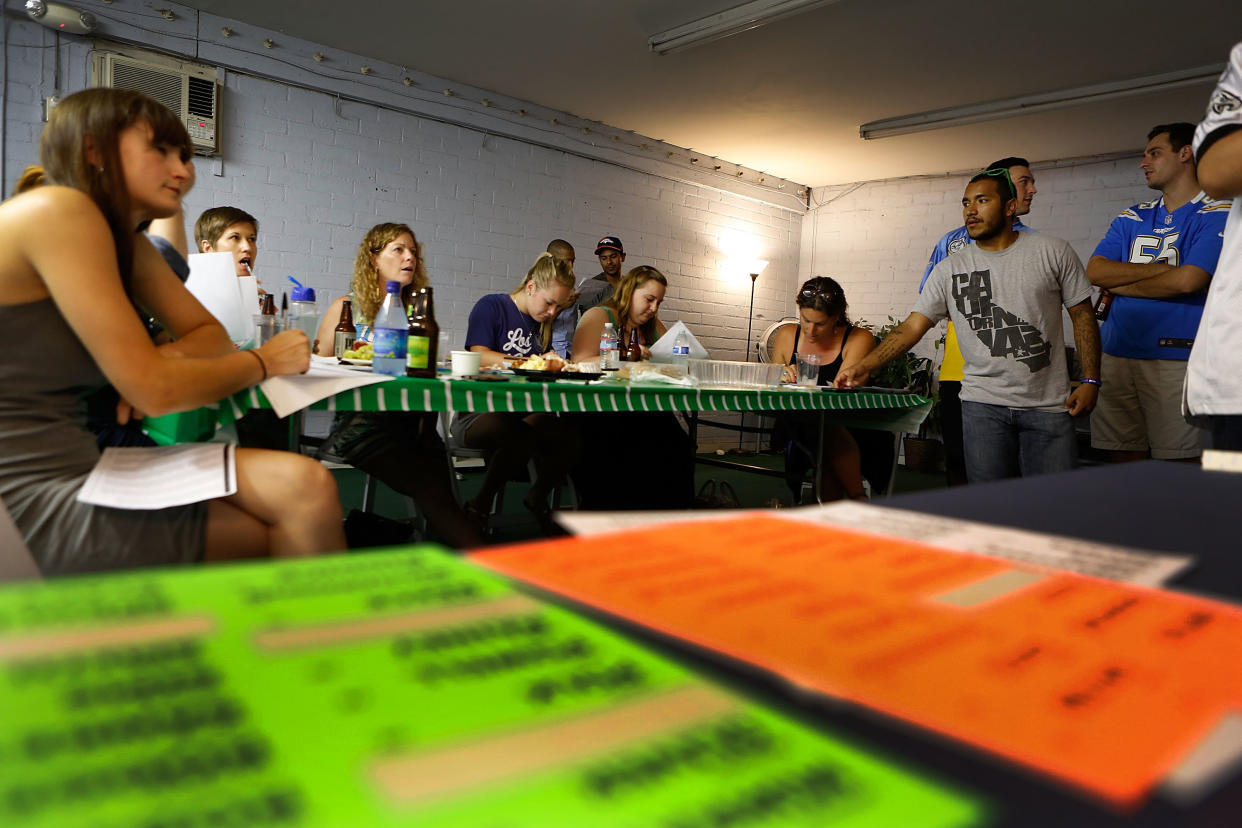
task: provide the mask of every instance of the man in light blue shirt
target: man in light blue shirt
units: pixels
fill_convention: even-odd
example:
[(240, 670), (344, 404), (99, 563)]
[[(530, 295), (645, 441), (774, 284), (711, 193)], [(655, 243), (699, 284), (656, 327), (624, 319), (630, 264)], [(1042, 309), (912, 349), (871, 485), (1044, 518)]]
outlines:
[[(551, 348), (555, 352), (568, 359), (574, 333), (579, 315), (577, 305), (579, 293), (575, 292), (570, 297), (566, 305), (562, 306), (553, 322)], [(556, 260), (565, 262), (572, 275), (576, 256), (573, 246), (563, 239), (556, 239), (548, 244), (546, 250)]]

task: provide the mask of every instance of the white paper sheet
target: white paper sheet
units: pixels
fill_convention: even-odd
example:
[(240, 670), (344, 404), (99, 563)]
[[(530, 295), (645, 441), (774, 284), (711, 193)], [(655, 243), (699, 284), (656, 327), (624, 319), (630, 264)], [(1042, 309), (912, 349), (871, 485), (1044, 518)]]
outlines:
[[(845, 501), (765, 512), (775, 517), (839, 526), (885, 536), (905, 538), (948, 549), (989, 555), (1039, 566), (1146, 586), (1159, 586), (1190, 564), (1189, 557), (1144, 552), (1125, 547), (1105, 544), (851, 501)], [(556, 520), (571, 533), (589, 535), (672, 521), (707, 520), (736, 515), (739, 511), (695, 511), (676, 512), (556, 513)]]
[(236, 275), (233, 254), (229, 252), (191, 254), (187, 257), (190, 268), (190, 275), (186, 283), (187, 288), (226, 329), (231, 339), (236, 343), (245, 343), (254, 337), (253, 315), (257, 312), (257, 293), (248, 287), (244, 298), (241, 280)]
[(258, 281), (254, 275), (242, 277), (237, 277), (238, 286), (241, 297), (243, 311), (248, 313), (253, 328), (253, 314), (258, 313)]
[(360, 371), (340, 365), (334, 357), (324, 357), (312, 356), (312, 364), (307, 374), (275, 377), (263, 381), (259, 386), (270, 402), (277, 417), (285, 417), (318, 401), (344, 391), (392, 379), (386, 375)]
[(651, 360), (655, 362), (673, 362), (672, 350), (679, 333), (684, 331), (689, 341), (689, 359), (709, 359), (707, 351), (683, 322), (679, 319), (669, 328), (663, 336), (650, 346)]
[(221, 443), (192, 443), (158, 447), (111, 447), (106, 449), (77, 496), (77, 501), (120, 509), (151, 510), (183, 505), (231, 495), (237, 491), (234, 445)]

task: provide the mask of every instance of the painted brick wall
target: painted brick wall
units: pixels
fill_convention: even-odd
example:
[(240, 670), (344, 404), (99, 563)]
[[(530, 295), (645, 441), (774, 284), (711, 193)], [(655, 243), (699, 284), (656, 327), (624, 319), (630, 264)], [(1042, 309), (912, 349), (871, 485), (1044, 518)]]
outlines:
[[(843, 284), (853, 317), (883, 324), (889, 314), (902, 320), (912, 309), (933, 244), (948, 230), (961, 225), (960, 198), (969, 175), (876, 182), (814, 190), (813, 203), (821, 204), (804, 218), (801, 273), (831, 275)], [(1037, 192), (1029, 215), (1022, 220), (1035, 229), (1068, 240), (1085, 263), (1111, 221), (1122, 209), (1153, 196), (1137, 167), (1140, 152), (1136, 151), (1133, 159), (1035, 167)]]
[[(228, 203), (260, 218), (260, 251), (255, 274), (276, 291), (287, 273), (317, 288), (321, 307), (347, 290), (355, 251), (366, 230), (380, 221), (409, 222), (422, 241), (442, 326), (460, 347), (471, 307), (483, 294), (514, 289), (546, 242), (561, 236), (576, 245), (579, 277), (598, 273), (593, 244), (604, 233), (618, 234), (627, 246), (627, 266), (651, 263), (670, 277), (670, 289), (661, 316), (667, 323), (682, 318), (718, 358), (741, 358), (746, 329), (749, 278), (725, 272), (721, 237), (739, 237), (755, 256), (772, 261), (755, 291), (756, 328), (786, 313), (796, 280), (803, 214), (730, 194), (386, 109), (230, 71), (222, 94), (222, 160), (198, 159), (198, 184), (186, 200), (190, 223), (205, 208)], [(53, 34), (31, 22), (9, 18), (5, 192), (26, 164), (36, 162), (42, 98), (53, 93)], [(63, 94), (86, 86), (89, 42), (63, 37), (60, 52)]]

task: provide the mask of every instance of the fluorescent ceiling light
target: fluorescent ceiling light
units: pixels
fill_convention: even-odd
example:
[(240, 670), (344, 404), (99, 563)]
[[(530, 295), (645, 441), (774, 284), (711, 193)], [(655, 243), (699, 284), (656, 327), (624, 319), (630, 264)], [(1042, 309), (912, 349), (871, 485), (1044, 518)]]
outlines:
[(731, 8), (652, 35), (648, 41), (650, 50), (662, 54), (666, 54), (754, 29), (778, 19), (833, 3), (839, 0), (751, 0)]
[(1013, 117), (1067, 107), (1137, 96), (1163, 91), (1216, 82), (1224, 68), (1224, 63), (1215, 65), (1115, 82), (1098, 84), (1027, 96), (947, 108), (870, 122), (860, 126), (859, 131), (862, 139), (877, 139)]

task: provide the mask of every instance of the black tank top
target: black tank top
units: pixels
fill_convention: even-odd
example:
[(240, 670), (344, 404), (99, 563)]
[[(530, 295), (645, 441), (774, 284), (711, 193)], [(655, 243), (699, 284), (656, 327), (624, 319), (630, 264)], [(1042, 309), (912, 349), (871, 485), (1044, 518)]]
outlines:
[[(822, 387), (831, 384), (842, 366), (844, 346), (853, 328), (852, 324), (848, 325), (843, 335), (841, 349), (833, 362), (820, 366), (817, 384)], [(796, 329), (793, 347), (788, 365), (795, 365), (798, 345), (800, 338), (801, 327), (799, 323)]]

